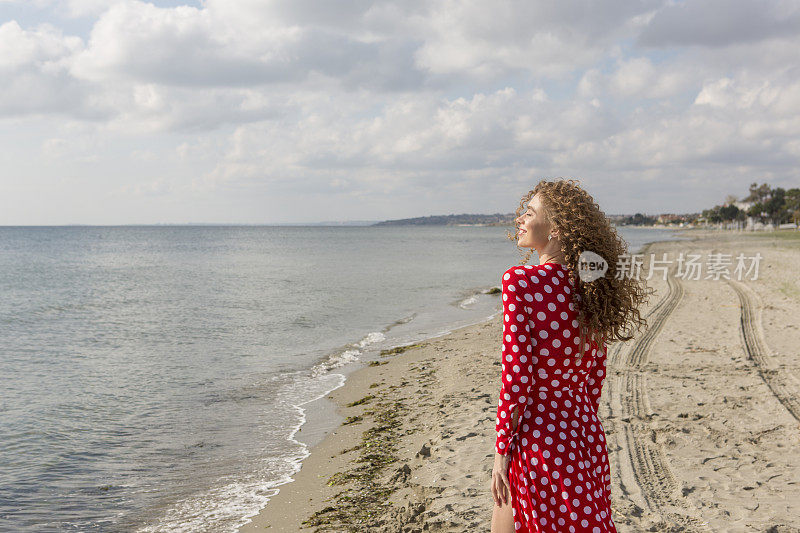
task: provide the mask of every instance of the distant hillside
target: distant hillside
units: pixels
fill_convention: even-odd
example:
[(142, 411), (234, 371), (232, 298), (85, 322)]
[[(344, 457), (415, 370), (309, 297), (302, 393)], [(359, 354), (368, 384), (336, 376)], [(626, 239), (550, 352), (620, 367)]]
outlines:
[[(513, 226), (513, 222), (516, 215), (514, 213), (504, 214), (498, 213), (494, 214), (472, 214), (442, 215), (382, 221), (370, 225), (375, 226), (430, 225), (471, 225), (494, 226)], [(671, 214), (645, 215), (638, 213), (634, 215), (606, 215), (612, 226), (674, 226), (692, 224), (699, 214), (685, 214), (681, 215)]]
[(372, 225), (376, 226), (417, 225), (485, 225), (489, 226), (512, 225), (516, 214), (498, 214), (469, 214), (447, 215), (431, 216), (383, 221)]

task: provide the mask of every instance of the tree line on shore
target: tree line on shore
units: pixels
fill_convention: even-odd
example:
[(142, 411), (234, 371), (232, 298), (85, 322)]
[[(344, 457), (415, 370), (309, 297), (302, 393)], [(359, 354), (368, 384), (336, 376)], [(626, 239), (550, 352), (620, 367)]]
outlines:
[(735, 196), (728, 196), (723, 204), (703, 211), (702, 216), (710, 223), (744, 221), (749, 217), (753, 217), (756, 221), (766, 224), (800, 223), (800, 188), (785, 189), (780, 187), (773, 188), (767, 183), (760, 184), (752, 183), (749, 188), (749, 194), (739, 201)]

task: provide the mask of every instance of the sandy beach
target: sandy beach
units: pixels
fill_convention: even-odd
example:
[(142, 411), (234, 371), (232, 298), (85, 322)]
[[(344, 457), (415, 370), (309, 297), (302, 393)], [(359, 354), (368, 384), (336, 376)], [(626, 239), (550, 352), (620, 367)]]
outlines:
[[(800, 258), (800, 232), (746, 233), (689, 229), (683, 234), (692, 240), (656, 242), (644, 248), (645, 273), (649, 271), (651, 252), (660, 260), (666, 252), (671, 275), (655, 272), (649, 283), (656, 290), (644, 310), (650, 327), (628, 342), (609, 345), (609, 369), (599, 410), (607, 435), (612, 471), (612, 504), (615, 522), (620, 532), (655, 531), (800, 532), (800, 380), (800, 280), (796, 273)], [(346, 384), (329, 395), (346, 422), (313, 447), (301, 470), (241, 532), (350, 531), (403, 532), (442, 531), (450, 532), (489, 531), (493, 503), (489, 486), (493, 455), (495, 415), (500, 375), (501, 315), (488, 321), (456, 330), (450, 334), (383, 355), (380, 360), (349, 375)], [(680, 253), (701, 255), (704, 264), (700, 279), (672, 275)], [(730, 278), (707, 279), (706, 260), (710, 253), (731, 254)], [(738, 281), (732, 270), (739, 252), (749, 258), (761, 253), (757, 280), (751, 272)]]

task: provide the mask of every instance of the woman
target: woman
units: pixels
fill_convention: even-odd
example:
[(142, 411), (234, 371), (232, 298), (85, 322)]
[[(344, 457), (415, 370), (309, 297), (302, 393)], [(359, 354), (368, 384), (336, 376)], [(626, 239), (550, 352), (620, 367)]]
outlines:
[[(607, 341), (628, 340), (646, 323), (637, 309), (651, 294), (644, 281), (628, 276), (616, 276), (617, 258), (627, 252), (627, 247), (593, 199), (575, 180), (540, 181), (521, 201), (515, 222), (517, 246), (529, 249), (521, 265), (509, 268), (502, 276), (503, 319), (502, 382), (496, 422), (497, 435), (491, 488), (495, 503), (492, 519), (492, 533), (553, 531), (558, 532), (616, 532), (610, 505), (610, 470), (603, 426), (596, 415), (605, 372)], [(608, 270), (598, 280), (579, 276), (579, 259), (583, 251), (595, 252), (607, 262)], [(538, 266), (525, 265), (533, 249), (538, 252)]]

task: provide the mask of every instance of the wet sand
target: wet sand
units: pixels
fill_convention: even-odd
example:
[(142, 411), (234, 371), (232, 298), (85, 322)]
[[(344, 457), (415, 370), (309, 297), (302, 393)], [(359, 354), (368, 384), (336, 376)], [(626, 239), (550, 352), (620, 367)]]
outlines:
[[(606, 429), (612, 472), (612, 507), (619, 532), (653, 531), (800, 532), (800, 319), (800, 276), (800, 232), (745, 233), (689, 229), (685, 234), (694, 240), (652, 243), (645, 250), (645, 273), (649, 272), (650, 252), (659, 260), (664, 252), (674, 270), (678, 252), (701, 254), (704, 266), (699, 280), (658, 273), (648, 282), (656, 290), (645, 307), (649, 327), (629, 342), (609, 345), (609, 371), (601, 399), (600, 416)], [(345, 422), (314, 447), (298, 473), (242, 531), (374, 531), (378, 532), (489, 531), (493, 503), (489, 487), (493, 456), (494, 424), (500, 375), (501, 315), (384, 357), (378, 363), (352, 373), (343, 387), (329, 394)], [(708, 253), (732, 254), (731, 279), (705, 279)], [(736, 255), (752, 256), (761, 253), (758, 278), (737, 280), (733, 272)]]

